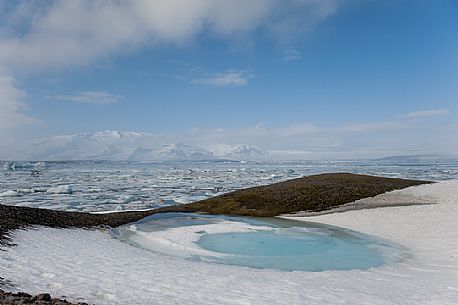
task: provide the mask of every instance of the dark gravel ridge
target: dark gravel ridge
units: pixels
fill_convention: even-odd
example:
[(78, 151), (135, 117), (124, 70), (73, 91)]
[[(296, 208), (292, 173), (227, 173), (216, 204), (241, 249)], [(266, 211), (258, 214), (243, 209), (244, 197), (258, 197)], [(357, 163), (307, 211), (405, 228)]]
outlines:
[(81, 212), (70, 212), (24, 207), (0, 205), (0, 244), (4, 244), (8, 242), (7, 231), (33, 226), (44, 226), (62, 228), (72, 227), (85, 228), (91, 228), (99, 226), (103, 226), (116, 227), (128, 223), (137, 221), (156, 212), (155, 210), (148, 211), (128, 212), (101, 214), (93, 214)]
[[(23, 207), (0, 205), (0, 246), (11, 245), (7, 234), (12, 230), (36, 226), (45, 226), (61, 228), (75, 227), (82, 228), (91, 228), (103, 226), (115, 227), (136, 221), (156, 213), (167, 212), (189, 212), (246, 216), (276, 216), (282, 214), (303, 211), (319, 211), (328, 210), (340, 205), (394, 190), (433, 182), (425, 181), (387, 178), (346, 173), (335, 173), (315, 175), (264, 186), (250, 188), (236, 191), (212, 198), (192, 203), (156, 209), (147, 211), (121, 212), (102, 214), (94, 214), (78, 212), (69, 212)], [(33, 297), (25, 293), (10, 293), (0, 290), (0, 305), (21, 304), (44, 305), (55, 305), (71, 304), (64, 300), (52, 299), (47, 293)], [(13, 284), (0, 276), (0, 287), (6, 287)]]
[(86, 303), (71, 303), (63, 299), (53, 299), (49, 294), (45, 293), (34, 296), (22, 292), (16, 293), (6, 292), (0, 289), (0, 305), (18, 305), (22, 304), (43, 305), (89, 305)]

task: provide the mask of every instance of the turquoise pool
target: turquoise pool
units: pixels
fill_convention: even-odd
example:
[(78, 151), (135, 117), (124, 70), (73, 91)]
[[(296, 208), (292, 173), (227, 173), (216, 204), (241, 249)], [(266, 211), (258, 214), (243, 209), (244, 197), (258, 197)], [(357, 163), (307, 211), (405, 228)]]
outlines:
[(140, 248), (195, 261), (240, 266), (261, 269), (273, 269), (283, 271), (307, 271), (316, 272), (330, 270), (363, 270), (402, 260), (407, 254), (402, 247), (380, 239), (343, 228), (313, 223), (275, 218), (255, 218), (212, 216), (189, 214), (171, 213), (149, 217), (134, 225), (117, 230), (115, 234), (118, 238)]

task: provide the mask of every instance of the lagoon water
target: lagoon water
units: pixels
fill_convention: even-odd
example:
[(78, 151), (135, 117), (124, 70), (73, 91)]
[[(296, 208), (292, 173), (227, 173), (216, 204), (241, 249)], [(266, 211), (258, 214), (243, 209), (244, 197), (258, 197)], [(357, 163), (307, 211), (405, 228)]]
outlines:
[(313, 271), (367, 269), (402, 260), (407, 254), (401, 247), (379, 239), (342, 228), (312, 223), (274, 218), (259, 218), (208, 216), (172, 213), (164, 215), (155, 215), (134, 224), (113, 231), (114, 236), (133, 245), (150, 251), (195, 261), (249, 267), (259, 269), (271, 269), (285, 271)]
[(146, 163), (95, 161), (41, 162), (0, 162), (0, 203), (60, 210), (90, 212), (155, 208), (180, 203), (186, 203), (207, 198), (238, 189), (272, 183), (314, 174), (330, 172), (348, 172), (398, 178), (407, 178), (439, 181), (458, 178), (458, 160), (390, 160), (287, 161), (283, 162), (237, 162), (233, 161), (217, 162), (166, 162)]

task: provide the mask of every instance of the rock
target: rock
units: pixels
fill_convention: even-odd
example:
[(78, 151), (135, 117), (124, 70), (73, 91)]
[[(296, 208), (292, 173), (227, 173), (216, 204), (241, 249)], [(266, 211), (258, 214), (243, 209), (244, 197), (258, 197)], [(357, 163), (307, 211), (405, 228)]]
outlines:
[(50, 294), (46, 293), (45, 293), (37, 295), (33, 299), (36, 301), (51, 301), (51, 297)]
[(81, 302), (77, 304), (71, 303), (65, 300), (61, 299), (52, 299), (51, 295), (47, 293), (40, 294), (33, 297), (29, 294), (21, 292), (15, 293), (10, 292), (6, 292), (0, 289), (0, 305), (17, 305), (21, 304), (40, 305), (88, 305), (87, 303)]

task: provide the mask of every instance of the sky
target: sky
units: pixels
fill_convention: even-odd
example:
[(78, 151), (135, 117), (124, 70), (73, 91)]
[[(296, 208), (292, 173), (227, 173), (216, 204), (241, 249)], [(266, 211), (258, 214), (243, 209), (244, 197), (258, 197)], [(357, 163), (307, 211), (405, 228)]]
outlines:
[(11, 146), (57, 135), (113, 130), (144, 132), (161, 136), (158, 145), (168, 142), (199, 144), (223, 143), (256, 145), (281, 158), (370, 157), (397, 154), (418, 154), (431, 153), (458, 154), (458, 0), (386, 0), (382, 1), (368, 0), (142, 0), (126, 1), (118, 0), (30, 1), (0, 0), (0, 142)]

